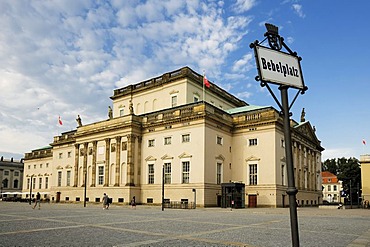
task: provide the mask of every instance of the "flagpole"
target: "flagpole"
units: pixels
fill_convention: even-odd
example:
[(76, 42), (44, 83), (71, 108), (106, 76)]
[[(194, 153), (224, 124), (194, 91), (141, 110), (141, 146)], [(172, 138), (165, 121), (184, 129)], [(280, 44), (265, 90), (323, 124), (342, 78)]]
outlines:
[(205, 83), (204, 82), (205, 70), (203, 70), (203, 74), (202, 83), (203, 87), (202, 85), (203, 89), (203, 102), (205, 102)]

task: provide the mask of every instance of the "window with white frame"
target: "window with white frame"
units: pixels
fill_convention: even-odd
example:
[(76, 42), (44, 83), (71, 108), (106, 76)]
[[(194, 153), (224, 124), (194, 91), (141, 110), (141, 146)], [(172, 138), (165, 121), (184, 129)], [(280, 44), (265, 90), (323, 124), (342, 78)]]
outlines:
[(189, 183), (190, 167), (190, 162), (188, 161), (183, 161), (182, 164), (182, 183)]
[(42, 178), (40, 176), (39, 181), (39, 189), (43, 188), (42, 187)]
[(193, 102), (198, 102), (199, 100), (199, 96), (195, 95), (193, 97)]
[(120, 116), (124, 116), (124, 109), (122, 108), (119, 109), (119, 114)]
[(58, 159), (62, 159), (63, 157), (63, 153), (59, 153), (58, 157), (60, 158)]
[(337, 191), (337, 185), (333, 185), (333, 191)]
[(28, 178), (27, 181), (27, 189), (30, 189), (30, 178)]
[(216, 141), (218, 145), (223, 145), (223, 137), (219, 136), (218, 135)]
[(155, 145), (155, 139), (152, 139), (148, 140), (148, 147), (154, 147)]
[(249, 146), (256, 146), (257, 144), (257, 138), (252, 138), (254, 139), (249, 139)]
[(71, 176), (71, 171), (67, 171), (67, 177), (66, 186), (70, 186)]
[(103, 185), (104, 181), (104, 166), (99, 166), (98, 169), (98, 185)]
[(328, 191), (331, 191), (331, 185), (328, 185)]
[(221, 184), (222, 182), (222, 164), (221, 162), (217, 162), (216, 173), (216, 182), (217, 184)]
[(45, 177), (45, 189), (48, 189), (49, 178), (47, 177)]
[(171, 106), (173, 107), (177, 106), (177, 95), (175, 95), (171, 97)]
[(57, 180), (58, 178), (57, 185), (59, 187), (60, 187), (62, 183), (62, 171), (58, 171), (58, 175)]
[(167, 162), (169, 163), (164, 163), (164, 174), (165, 184), (171, 184), (171, 163)]
[(32, 189), (35, 189), (36, 187), (36, 178), (33, 178), (32, 183)]
[(250, 164), (249, 167), (249, 185), (257, 185), (257, 164)]
[(164, 145), (170, 145), (171, 143), (171, 137), (165, 137), (164, 140)]
[(182, 137), (182, 143), (190, 142), (190, 134), (183, 134)]
[(68, 151), (67, 156), (69, 158), (71, 158), (72, 154), (72, 152), (70, 151)]
[(154, 184), (154, 164), (148, 164), (148, 184)]

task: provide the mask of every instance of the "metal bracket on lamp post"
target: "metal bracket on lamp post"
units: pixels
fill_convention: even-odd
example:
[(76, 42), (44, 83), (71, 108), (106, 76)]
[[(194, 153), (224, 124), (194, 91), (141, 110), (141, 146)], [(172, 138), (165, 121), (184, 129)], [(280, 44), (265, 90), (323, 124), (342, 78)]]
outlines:
[[(286, 45), (283, 38), (278, 34), (278, 27), (271, 24), (266, 23), (267, 32), (263, 35), (267, 38), (260, 42), (256, 41), (250, 44), (250, 48), (254, 49), (259, 75), (255, 77), (256, 81), (260, 81), (261, 87), (266, 87), (281, 110), (280, 113), (283, 118), (284, 127), (285, 151), (287, 168), (288, 182), (288, 187), (286, 192), (289, 197), (290, 219), (291, 227), (292, 247), (299, 247), (299, 237), (297, 211), (296, 194), (299, 192), (295, 186), (291, 135), (290, 122), (290, 109), (297, 98), (299, 94), (304, 94), (308, 88), (304, 85), (300, 64), (301, 58)], [(279, 89), (281, 93), (281, 104), (268, 84), (268, 82), (279, 85)], [(289, 106), (288, 95), (288, 87), (298, 88), (298, 92)], [(289, 81), (284, 82), (287, 72), (291, 68), (296, 70)], [(293, 66), (289, 67), (288, 63), (273, 61), (273, 59), (280, 59), (283, 61), (288, 61), (293, 63)], [(259, 45), (262, 43), (267, 39), (271, 49)], [(280, 52), (283, 47), (288, 51), (288, 53)], [(284, 69), (284, 77), (281, 76)], [(288, 72), (290, 76), (292, 74)], [(268, 59), (267, 57), (271, 55)]]

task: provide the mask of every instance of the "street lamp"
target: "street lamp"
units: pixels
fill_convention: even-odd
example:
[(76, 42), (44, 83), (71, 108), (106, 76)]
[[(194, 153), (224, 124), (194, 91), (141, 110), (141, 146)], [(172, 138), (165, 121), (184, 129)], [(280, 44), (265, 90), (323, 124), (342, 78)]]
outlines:
[(165, 180), (164, 176), (165, 170), (164, 172), (165, 167), (164, 169), (164, 163), (162, 166), (162, 211), (164, 211), (164, 184)]
[(29, 205), (31, 205), (32, 201), (32, 192), (33, 178), (34, 175), (31, 175), (30, 182), (30, 194)]
[(84, 184), (84, 207), (86, 207), (86, 199), (87, 185), (87, 173), (85, 170), (84, 177), (84, 181), (85, 179)]

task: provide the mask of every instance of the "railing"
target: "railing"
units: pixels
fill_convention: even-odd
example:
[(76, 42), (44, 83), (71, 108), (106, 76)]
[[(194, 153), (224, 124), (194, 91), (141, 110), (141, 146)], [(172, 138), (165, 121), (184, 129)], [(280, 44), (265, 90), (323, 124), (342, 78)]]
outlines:
[(164, 208), (181, 209), (194, 209), (195, 207), (194, 208), (194, 203), (192, 202), (186, 202), (176, 201), (172, 201), (168, 203), (164, 203)]

